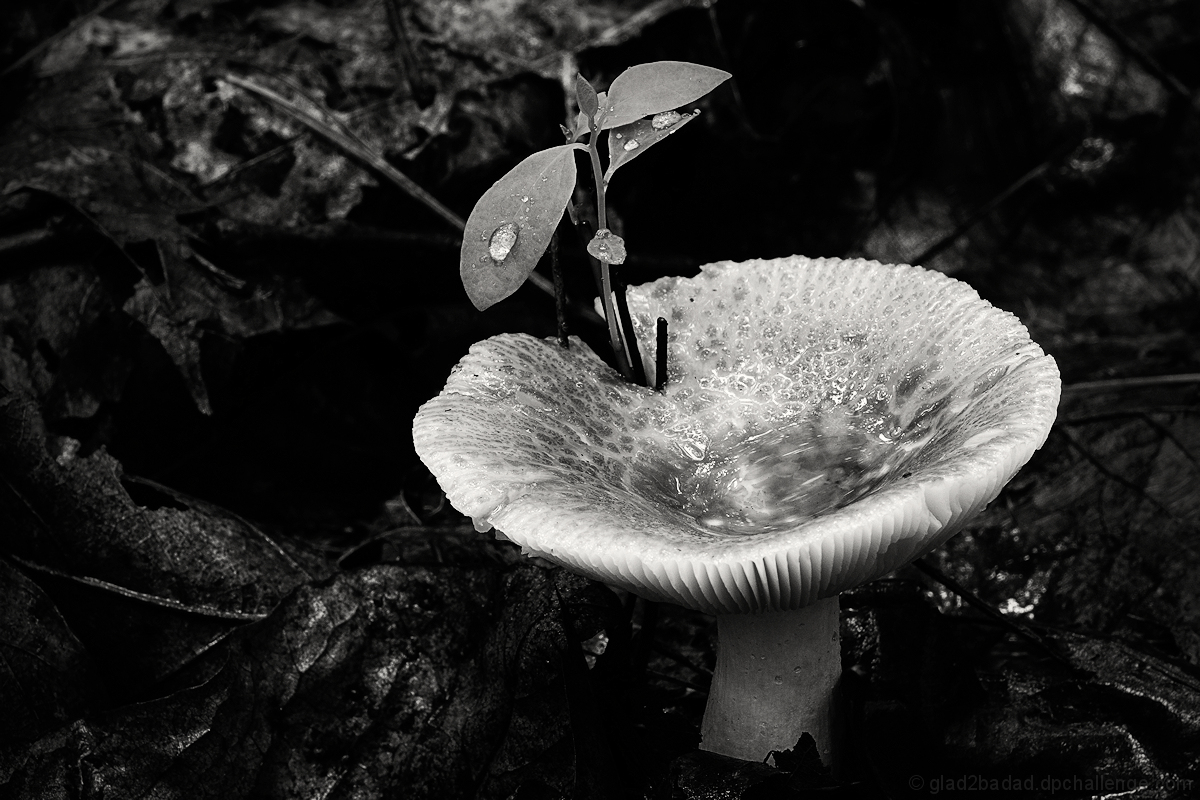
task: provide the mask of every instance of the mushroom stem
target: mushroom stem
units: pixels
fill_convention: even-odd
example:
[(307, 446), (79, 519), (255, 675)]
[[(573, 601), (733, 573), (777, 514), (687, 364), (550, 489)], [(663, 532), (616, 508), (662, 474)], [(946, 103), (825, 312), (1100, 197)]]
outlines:
[(750, 761), (763, 761), (772, 750), (785, 751), (794, 747), (804, 732), (812, 734), (824, 765), (831, 766), (834, 754), (834, 692), (841, 674), (839, 635), (839, 604), (836, 595), (795, 610), (718, 616), (717, 662), (702, 725), (701, 749)]

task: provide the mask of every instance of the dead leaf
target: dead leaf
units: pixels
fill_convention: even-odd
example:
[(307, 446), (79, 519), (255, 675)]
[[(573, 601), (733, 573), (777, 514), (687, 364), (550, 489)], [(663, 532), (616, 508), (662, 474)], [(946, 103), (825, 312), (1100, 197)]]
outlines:
[(122, 797), (151, 795), (164, 798), (319, 797), (506, 798), (526, 785), (553, 789), (554, 796), (571, 795), (577, 765), (588, 754), (572, 753), (569, 699), (563, 677), (564, 659), (583, 659), (564, 624), (566, 611), (612, 604), (583, 579), (526, 562), (512, 569), (426, 569), (383, 566), (340, 576), (323, 585), (301, 587), (267, 619), (240, 630), (181, 679), (190, 686), (161, 699), (123, 708), (79, 722), (39, 741), (6, 789), (17, 797), (35, 787), (61, 787), (63, 792), (107, 791)]
[(5, 666), (0, 672), (0, 703), (6, 711), (0, 718), (0, 784), (5, 781), (22, 759), (24, 750), (29, 743), (103, 703), (105, 693), (96, 676), (89, 655), (58, 612), (53, 603), (38, 586), (4, 560), (0, 558), (0, 662)]
[[(28, 397), (6, 390), (0, 401), (0, 518), (3, 522), (5, 551), (61, 579), (87, 584), (101, 595), (110, 595), (126, 604), (142, 605), (157, 615), (163, 610), (215, 622), (218, 631), (269, 612), (289, 590), (309, 577), (275, 542), (235, 515), (199, 502), (186, 504), (164, 492), (125, 479), (119, 463), (102, 450), (80, 458), (77, 441), (48, 438), (38, 410)], [(203, 627), (209, 638), (196, 640), (168, 627), (158, 633), (175, 656), (125, 654), (130, 672), (149, 679), (160, 678), (212, 643), (211, 626)], [(135, 615), (122, 618), (132, 624), (135, 640), (140, 619)], [(117, 620), (96, 620), (101, 629)], [(88, 608), (98, 608), (95, 594)], [(129, 495), (138, 492), (141, 504)]]

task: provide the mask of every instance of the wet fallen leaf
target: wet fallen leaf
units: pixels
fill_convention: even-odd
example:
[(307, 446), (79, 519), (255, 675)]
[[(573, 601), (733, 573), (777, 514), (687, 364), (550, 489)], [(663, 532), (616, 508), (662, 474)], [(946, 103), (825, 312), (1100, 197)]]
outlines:
[(104, 790), (122, 796), (154, 795), (162, 798), (320, 797), (505, 798), (523, 790), (568, 797), (596, 754), (579, 750), (571, 735), (573, 693), (564, 677), (569, 659), (583, 661), (572, 619), (587, 631), (609, 602), (583, 579), (527, 562), (506, 570), (382, 566), (338, 577), (322, 585), (301, 587), (266, 619), (240, 630), (179, 679), (185, 687), (166, 697), (88, 718), (40, 740), (6, 788), (9, 796), (29, 796), (34, 787), (48, 787), (40, 797), (92, 796)]
[[(123, 609), (120, 616), (78, 617), (84, 637), (109, 638), (108, 654), (124, 661), (127, 680), (158, 680), (210, 645), (216, 632), (268, 613), (285, 594), (309, 576), (277, 544), (240, 517), (197, 501), (188, 503), (160, 488), (123, 477), (120, 464), (101, 449), (85, 457), (77, 454), (78, 443), (66, 438), (48, 437), (36, 406), (28, 397), (5, 389), (0, 401), (0, 515), (5, 533), (3, 551), (42, 570), (63, 585), (88, 587), (90, 601), (77, 604), (85, 615), (104, 609), (107, 602)], [(199, 628), (148, 625), (150, 620), (135, 613), (140, 607), (160, 624), (164, 615), (200, 621)], [(116, 635), (116, 620), (128, 625), (129, 638)], [(159, 646), (139, 648), (148, 632)]]
[(95, 673), (88, 653), (69, 628), (51, 601), (37, 585), (6, 561), (0, 558), (0, 662), (4, 667), (0, 672), (0, 700), (6, 712), (0, 716), (0, 783), (4, 782), (23, 759), (27, 744), (103, 703), (105, 692)]

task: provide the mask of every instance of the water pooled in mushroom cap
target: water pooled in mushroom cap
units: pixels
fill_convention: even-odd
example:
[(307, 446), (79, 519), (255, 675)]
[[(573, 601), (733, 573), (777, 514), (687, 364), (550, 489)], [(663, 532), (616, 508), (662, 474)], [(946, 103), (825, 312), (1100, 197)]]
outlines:
[(517, 224), (513, 222), (505, 222), (496, 228), (491, 235), (488, 247), (489, 256), (497, 262), (501, 262), (505, 260), (516, 243), (519, 229)]

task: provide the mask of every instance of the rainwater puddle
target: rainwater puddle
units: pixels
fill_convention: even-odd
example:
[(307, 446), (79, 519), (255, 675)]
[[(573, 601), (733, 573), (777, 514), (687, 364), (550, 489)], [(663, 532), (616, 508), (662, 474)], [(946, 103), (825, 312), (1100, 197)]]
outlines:
[(876, 431), (880, 426), (845, 419), (798, 422), (746, 436), (733, 436), (698, 453), (694, 447), (679, 448), (686, 459), (684, 469), (674, 477), (675, 493), (683, 511), (709, 529), (736, 534), (752, 534), (790, 527), (851, 502), (881, 485), (903, 461), (910, 448), (898, 446)]

